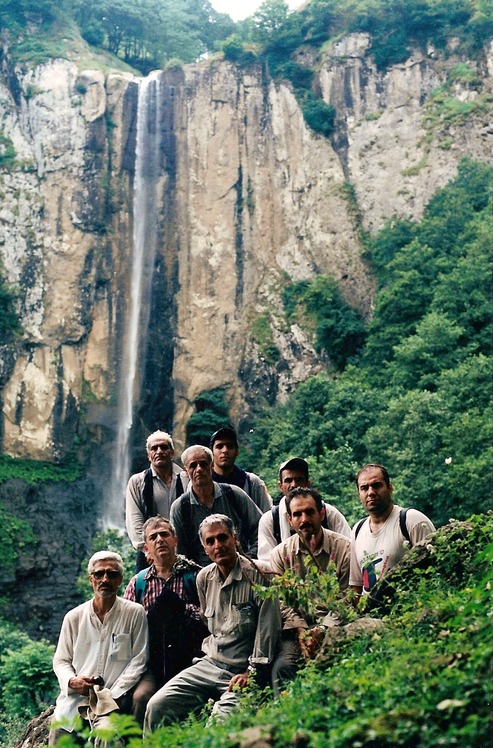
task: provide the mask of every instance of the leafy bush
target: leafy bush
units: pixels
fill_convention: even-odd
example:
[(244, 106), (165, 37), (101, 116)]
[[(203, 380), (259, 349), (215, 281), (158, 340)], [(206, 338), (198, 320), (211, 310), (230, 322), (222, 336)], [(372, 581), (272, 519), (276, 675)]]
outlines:
[(0, 619), (0, 715), (0, 743), (6, 745), (14, 744), (25, 723), (54, 702), (57, 691), (57, 683), (52, 668), (53, 646), (46, 641), (34, 642), (23, 632), (9, 623)]
[(315, 347), (320, 352), (325, 350), (336, 368), (342, 370), (347, 364), (362, 348), (365, 338), (365, 325), (360, 315), (343, 299), (335, 279), (329, 276), (320, 275), (309, 281), (303, 281), (291, 284), (284, 289), (283, 294), (284, 305), (289, 319), (293, 318), (296, 307), (303, 307), (314, 325), (316, 338)]
[(334, 129), (335, 110), (333, 106), (326, 103), (315, 95), (312, 91), (306, 91), (301, 98), (301, 108), (306, 122), (314, 131), (327, 137), (331, 135)]
[(229, 405), (226, 400), (226, 393), (224, 388), (216, 388), (202, 393), (194, 400), (196, 411), (190, 418), (186, 426), (187, 444), (202, 444), (209, 447), (210, 437), (215, 430), (225, 425), (229, 422)]
[(4, 577), (7, 578), (13, 577), (19, 552), (25, 545), (34, 543), (35, 537), (32, 528), (28, 522), (17, 517), (0, 503), (0, 562)]

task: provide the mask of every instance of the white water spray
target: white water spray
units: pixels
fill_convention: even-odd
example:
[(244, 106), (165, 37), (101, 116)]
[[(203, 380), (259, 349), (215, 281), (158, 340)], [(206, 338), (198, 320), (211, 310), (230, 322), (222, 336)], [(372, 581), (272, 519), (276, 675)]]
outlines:
[(140, 82), (138, 95), (136, 151), (133, 205), (133, 250), (131, 272), (130, 299), (127, 307), (122, 362), (120, 374), (116, 443), (113, 453), (112, 476), (109, 495), (103, 519), (103, 527), (124, 527), (124, 497), (130, 469), (129, 446), (135, 401), (139, 397), (141, 373), (141, 344), (146, 340), (149, 321), (149, 301), (156, 247), (157, 227), (156, 187), (159, 173), (160, 121), (160, 71), (155, 71)]

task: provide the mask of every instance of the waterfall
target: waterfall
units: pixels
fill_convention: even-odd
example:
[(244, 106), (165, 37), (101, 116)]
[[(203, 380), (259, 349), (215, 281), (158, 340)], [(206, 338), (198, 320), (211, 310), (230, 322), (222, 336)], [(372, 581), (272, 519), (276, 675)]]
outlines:
[(116, 443), (113, 453), (112, 475), (109, 498), (103, 519), (103, 527), (124, 527), (124, 497), (130, 469), (129, 445), (135, 403), (139, 395), (140, 385), (142, 344), (146, 340), (149, 321), (149, 307), (157, 234), (157, 205), (156, 190), (159, 172), (160, 126), (160, 71), (155, 71), (139, 83), (137, 119), (136, 152), (133, 203), (133, 249), (131, 269), (130, 297), (126, 312), (126, 319), (122, 360), (120, 368)]

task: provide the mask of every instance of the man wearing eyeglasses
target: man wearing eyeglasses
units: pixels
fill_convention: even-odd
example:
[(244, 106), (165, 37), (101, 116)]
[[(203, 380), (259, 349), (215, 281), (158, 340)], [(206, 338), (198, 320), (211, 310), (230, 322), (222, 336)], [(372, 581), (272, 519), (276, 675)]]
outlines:
[(145, 470), (130, 477), (126, 491), (126, 527), (128, 535), (133, 546), (137, 551), (136, 572), (149, 566), (144, 553), (144, 538), (142, 530), (145, 521), (152, 516), (160, 515), (168, 519), (172, 502), (184, 492), (188, 484), (186, 473), (173, 461), (174, 455), (174, 446), (172, 438), (168, 433), (159, 430), (150, 434), (146, 441), (146, 449), (150, 467)]
[(108, 551), (100, 551), (92, 556), (88, 564), (89, 580), (94, 592), (93, 598), (68, 612), (63, 621), (60, 635), (53, 661), (53, 668), (59, 682), (60, 690), (53, 717), (55, 728), (50, 734), (50, 745), (54, 745), (61, 731), (73, 732), (75, 716), (79, 713), (88, 720), (92, 728), (102, 726), (108, 714), (117, 710), (128, 712), (131, 707), (131, 692), (146, 668), (148, 639), (146, 613), (141, 605), (116, 596), (123, 577), (123, 562), (119, 554)]
[(237, 529), (238, 537), (243, 552), (252, 557), (257, 557), (258, 525), (261, 515), (260, 510), (250, 497), (240, 488), (234, 485), (214, 482), (212, 476), (213, 455), (210, 449), (201, 445), (192, 445), (182, 453), (181, 459), (190, 481), (189, 489), (172, 504), (170, 519), (175, 528), (178, 539), (177, 551), (202, 566), (207, 565), (209, 559), (199, 538), (199, 526), (204, 519), (213, 514), (220, 513), (230, 517)]

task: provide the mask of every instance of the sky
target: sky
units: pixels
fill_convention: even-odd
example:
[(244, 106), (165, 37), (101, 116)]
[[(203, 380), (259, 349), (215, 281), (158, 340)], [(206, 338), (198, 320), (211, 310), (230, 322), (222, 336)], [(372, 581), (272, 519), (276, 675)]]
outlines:
[[(211, 0), (211, 4), (218, 12), (227, 13), (236, 21), (241, 20), (253, 14), (261, 4), (262, 0)], [(289, 7), (293, 9), (300, 5), (303, 0), (287, 0)]]

